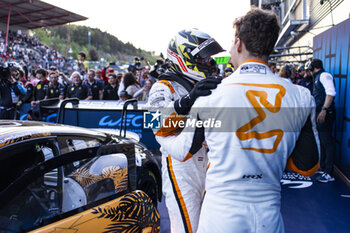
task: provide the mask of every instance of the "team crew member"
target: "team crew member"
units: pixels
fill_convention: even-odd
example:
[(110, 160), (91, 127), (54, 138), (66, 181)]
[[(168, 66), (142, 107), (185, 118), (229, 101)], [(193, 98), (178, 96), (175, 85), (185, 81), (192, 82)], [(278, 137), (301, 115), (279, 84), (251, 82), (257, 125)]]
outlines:
[[(149, 94), (148, 103), (149, 108), (162, 109), (170, 115), (179, 117), (179, 119), (184, 119), (176, 114), (185, 115), (190, 109), (190, 105), (186, 105), (184, 109), (179, 106), (174, 106), (174, 101), (185, 95), (188, 102), (193, 102), (197, 97), (210, 94), (210, 89), (216, 88), (217, 84), (222, 80), (207, 78), (217, 70), (217, 65), (211, 56), (223, 50), (219, 44), (207, 34), (195, 29), (180, 31), (169, 43), (167, 56), (170, 61), (171, 67), (169, 71), (159, 76), (160, 81), (156, 82), (152, 87)], [(161, 146), (160, 150), (162, 154), (162, 174), (163, 194), (164, 194), (171, 224), (171, 232), (196, 232), (198, 223), (200, 210), (204, 191), (204, 185), (207, 162), (206, 147), (201, 146), (199, 151), (192, 155), (189, 154), (182, 162), (172, 159), (172, 154), (165, 149), (168, 143), (172, 144), (172, 142), (164, 141), (168, 135), (174, 135), (176, 128), (167, 128), (163, 127), (155, 131), (156, 139)]]
[(51, 72), (49, 75), (49, 81), (50, 79), (49, 87), (48, 87), (45, 99), (58, 98), (62, 100), (66, 97), (65, 96), (66, 87), (58, 82), (58, 73), (56, 72)]
[(106, 85), (105, 86), (103, 92), (103, 100), (119, 100), (118, 91), (119, 86), (117, 80), (117, 76), (114, 74), (110, 74), (108, 75), (109, 81), (110, 82)]
[(32, 107), (35, 107), (39, 102), (45, 98), (49, 85), (49, 81), (47, 78), (47, 71), (43, 69), (38, 69), (36, 72), (36, 77), (39, 81), (34, 88), (34, 93), (33, 91), (34, 99), (31, 103)]
[(67, 87), (67, 97), (70, 98), (77, 98), (81, 100), (88, 100), (92, 99), (92, 94), (90, 88), (86, 85), (82, 83), (81, 76), (79, 72), (73, 72), (72, 77), (73, 84)]
[[(284, 232), (283, 221), (280, 212), (280, 182), (285, 167), (306, 176), (312, 175), (318, 168), (319, 145), (314, 117), (315, 116), (314, 99), (306, 88), (294, 84), (281, 78), (276, 78), (267, 65), (267, 61), (277, 39), (280, 28), (275, 13), (254, 8), (244, 16), (234, 21), (235, 36), (231, 50), (231, 62), (236, 69), (232, 75), (223, 80), (221, 84), (208, 96), (199, 98), (192, 107), (191, 115), (203, 121), (214, 119), (221, 122), (221, 128), (207, 128), (187, 129), (176, 137), (172, 136), (167, 136), (168, 143), (163, 143), (168, 153), (178, 160), (183, 160), (188, 151), (196, 151), (199, 145), (204, 139), (209, 149), (208, 156), (210, 164), (206, 177), (206, 192), (201, 210), (198, 232), (243, 232), (276, 233)], [(178, 102), (183, 103), (183, 97)]]
[(318, 59), (314, 59), (307, 65), (307, 69), (313, 73), (314, 78), (314, 82), (312, 95), (314, 96), (316, 104), (316, 116), (317, 128), (321, 144), (321, 169), (323, 170), (323, 174), (317, 179), (320, 182), (325, 183), (329, 181), (334, 181), (334, 179), (331, 175), (333, 168), (335, 156), (335, 142), (332, 137), (332, 133), (333, 125), (335, 118), (335, 114), (334, 99), (336, 92), (333, 78), (331, 74), (324, 71), (322, 61)]
[(95, 71), (93, 70), (89, 70), (88, 75), (88, 79), (85, 81), (83, 82), (90, 88), (92, 95), (92, 100), (102, 100), (103, 98), (103, 88), (102, 84), (95, 79)]

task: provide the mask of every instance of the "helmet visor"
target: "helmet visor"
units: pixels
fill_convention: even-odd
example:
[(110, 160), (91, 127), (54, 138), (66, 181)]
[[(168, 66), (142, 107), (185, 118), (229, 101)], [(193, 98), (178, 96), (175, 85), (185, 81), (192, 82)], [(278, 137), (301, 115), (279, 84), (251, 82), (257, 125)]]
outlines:
[(200, 44), (197, 48), (194, 49), (191, 53), (192, 56), (202, 58), (206, 58), (216, 54), (220, 52), (225, 51), (220, 45), (214, 38), (210, 38), (212, 39), (209, 39)]

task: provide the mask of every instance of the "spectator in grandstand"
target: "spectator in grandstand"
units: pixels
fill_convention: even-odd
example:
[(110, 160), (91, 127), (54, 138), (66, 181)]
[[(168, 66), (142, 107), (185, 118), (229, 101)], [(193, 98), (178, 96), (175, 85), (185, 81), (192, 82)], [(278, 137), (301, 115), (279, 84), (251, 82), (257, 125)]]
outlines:
[(117, 79), (117, 75), (113, 74), (109, 74), (109, 83), (106, 84), (103, 91), (103, 100), (119, 100), (118, 93), (118, 89), (119, 85)]
[(314, 59), (306, 65), (307, 69), (311, 71), (313, 75), (314, 79), (313, 85), (313, 90), (312, 94), (315, 99), (316, 105), (316, 116), (317, 128), (319, 135), (321, 147), (321, 158), (320, 165), (323, 172), (321, 176), (317, 178), (317, 181), (324, 183), (326, 183), (330, 181), (334, 181), (334, 179), (331, 175), (333, 171), (333, 168), (336, 150), (335, 149), (335, 141), (332, 135), (333, 125), (335, 118), (335, 107), (334, 100), (336, 93), (333, 76), (329, 73), (324, 70), (322, 61), (318, 59)]
[(34, 99), (31, 103), (32, 107), (34, 108), (40, 101), (44, 99), (47, 93), (48, 85), (49, 85), (49, 81), (47, 78), (47, 71), (43, 69), (38, 69), (36, 72), (36, 77), (39, 81), (35, 87), (34, 86), (34, 91), (33, 96), (34, 94)]
[(83, 75), (87, 74), (89, 68), (88, 66), (88, 62), (86, 60), (86, 54), (82, 52), (81, 51), (78, 55), (78, 59), (77, 63), (78, 67), (77, 71), (82, 75), (85, 76)]
[(130, 72), (126, 74), (125, 74), (123, 82), (124, 84), (124, 88), (127, 93), (128, 100), (129, 99), (133, 98), (133, 96), (140, 88), (140, 87), (137, 82), (135, 77), (132, 72), (131, 74)]
[(294, 82), (295, 74), (294, 66), (292, 64), (288, 63), (287, 63), (283, 65), (279, 73), (279, 76), (286, 79), (287, 80), (292, 83)]
[(49, 77), (49, 87), (48, 87), (45, 99), (58, 98), (62, 100), (66, 97), (65, 96), (66, 86), (63, 85), (58, 82), (58, 73), (54, 71), (55, 72), (50, 72)]
[(229, 76), (233, 73), (233, 69), (230, 67), (226, 67), (225, 69), (224, 78), (228, 77)]
[(82, 78), (79, 72), (75, 71), (71, 76), (71, 78), (73, 83), (69, 86), (68, 87), (66, 92), (68, 98), (77, 98), (81, 100), (91, 100), (92, 98), (92, 94), (90, 88), (86, 85), (82, 83)]
[(145, 85), (140, 89), (133, 95), (133, 98), (143, 101), (147, 101), (149, 96), (149, 92), (153, 84), (154, 83), (150, 80), (152, 79), (148, 79), (145, 81)]
[(103, 87), (101, 83), (96, 80), (95, 79), (95, 71), (91, 69), (88, 72), (88, 79), (83, 82), (90, 88), (92, 95), (92, 100), (102, 100), (103, 98)]

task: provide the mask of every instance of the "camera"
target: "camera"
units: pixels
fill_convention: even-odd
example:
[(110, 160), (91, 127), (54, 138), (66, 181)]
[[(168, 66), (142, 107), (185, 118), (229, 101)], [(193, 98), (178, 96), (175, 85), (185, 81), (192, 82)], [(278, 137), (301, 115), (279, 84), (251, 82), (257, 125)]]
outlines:
[(11, 71), (9, 65), (10, 64), (4, 63), (0, 63), (0, 79), (3, 80), (9, 79), (11, 76)]

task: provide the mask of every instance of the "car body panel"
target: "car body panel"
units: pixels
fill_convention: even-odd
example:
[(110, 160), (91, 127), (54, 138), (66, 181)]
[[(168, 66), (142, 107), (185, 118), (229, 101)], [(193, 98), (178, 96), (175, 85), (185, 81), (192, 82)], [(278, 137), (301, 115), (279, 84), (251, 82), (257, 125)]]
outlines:
[(13, 143), (16, 142), (38, 137), (43, 137), (53, 135), (75, 135), (93, 137), (103, 139), (107, 137), (105, 133), (100, 132), (72, 126), (68, 126), (64, 125), (47, 123), (42, 122), (28, 121), (12, 121), (0, 120), (0, 148)]
[(159, 232), (160, 220), (159, 214), (154, 205), (148, 205), (151, 200), (143, 191), (134, 191), (115, 200), (108, 202), (75, 215), (54, 223), (35, 230), (30, 232), (40, 233), (57, 232), (127, 232)]
[[(159, 169), (159, 165), (153, 155), (134, 135), (122, 137), (115, 132), (102, 132), (71, 126), (41, 122), (0, 120), (0, 162), (7, 162), (2, 164), (4, 175), (7, 171), (15, 173), (0, 187), (6, 187), (0, 190), (0, 196), (15, 200), (10, 202), (18, 206), (26, 202), (26, 198), (18, 199), (19, 191), (32, 196), (35, 200), (29, 203), (36, 205), (44, 200), (57, 205), (52, 208), (62, 211), (58, 212), (53, 211), (54, 216), (37, 214), (32, 215), (29, 225), (24, 225), (26, 230), (33, 230), (33, 232), (73, 231), (88, 232), (159, 232), (159, 216), (154, 201), (161, 198), (161, 181)], [(158, 192), (145, 192), (137, 190), (138, 184), (142, 184), (143, 171), (152, 168), (158, 182), (155, 189)], [(0, 219), (7, 219), (0, 225), (2, 230), (12, 232), (6, 226), (6, 221), (13, 221), (8, 207), (0, 206), (1, 214)], [(52, 190), (56, 191), (52, 202), (45, 195), (50, 194)], [(23, 211), (15, 212), (29, 214), (30, 206)], [(16, 221), (11, 227), (17, 227), (22, 225)], [(50, 190), (44, 191), (47, 185), (51, 185)], [(49, 157), (42, 151), (51, 152)], [(68, 171), (64, 166), (69, 165)], [(30, 184), (39, 185), (34, 187)], [(159, 192), (159, 195), (152, 195)], [(17, 199), (21, 201), (17, 204)]]

